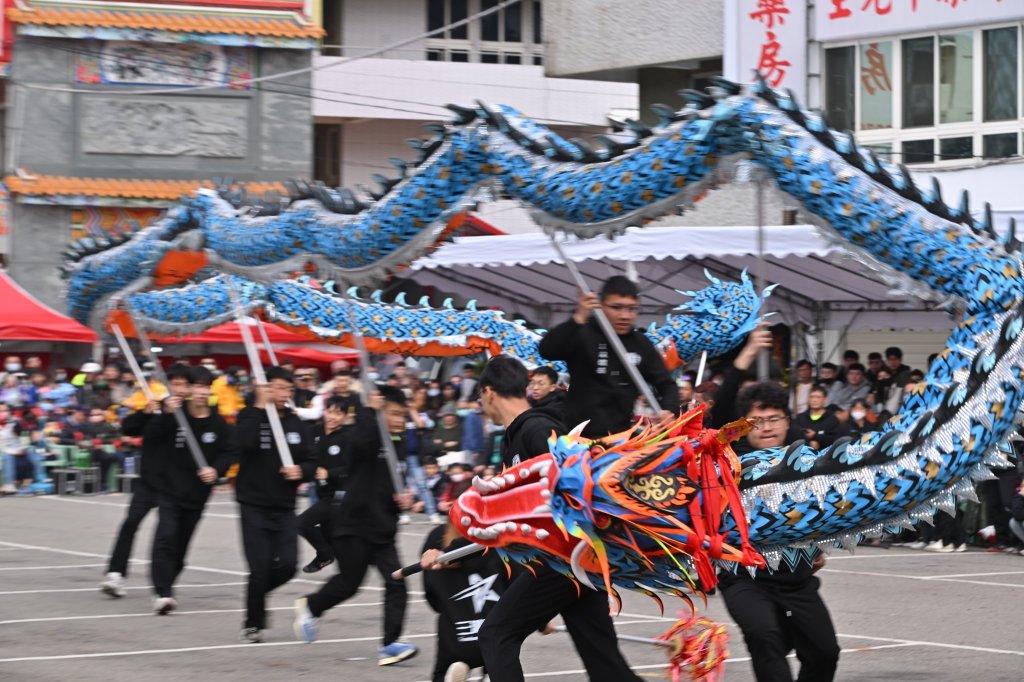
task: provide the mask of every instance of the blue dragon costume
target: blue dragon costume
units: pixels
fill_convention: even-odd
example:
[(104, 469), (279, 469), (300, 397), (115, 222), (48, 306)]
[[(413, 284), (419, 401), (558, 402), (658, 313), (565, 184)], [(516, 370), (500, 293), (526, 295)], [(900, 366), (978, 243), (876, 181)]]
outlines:
[[(544, 362), (537, 352), (538, 333), (498, 312), (346, 298), (320, 282), (332, 280), (351, 286), (377, 282), (445, 239), (450, 219), (479, 199), (477, 189), (495, 184), (534, 208), (538, 223), (579, 236), (610, 235), (684, 207), (727, 178), (737, 159), (750, 159), (814, 216), (823, 230), (884, 276), (959, 305), (963, 316), (922, 382), (906, 395), (898, 413), (876, 432), (817, 451), (802, 443), (736, 457), (726, 443), (750, 425), (733, 424), (721, 434), (701, 429), (699, 411), (592, 443), (573, 435), (551, 440), (551, 453), (487, 480), (478, 480), (451, 514), (465, 535), (519, 562), (547, 561), (585, 584), (682, 594), (713, 581), (712, 563), (773, 568), (908, 526), (973, 495), (974, 482), (991, 476), (988, 466), (1005, 465), (1009, 436), (1017, 429), (1024, 391), (1024, 279), (1013, 225), (1005, 237), (996, 236), (987, 208), (979, 221), (971, 216), (966, 195), (955, 209), (944, 204), (937, 185), (921, 191), (905, 167), (885, 163), (788, 96), (759, 83), (747, 90), (722, 79), (708, 92), (691, 92), (682, 111), (659, 107), (662, 123), (652, 131), (635, 122), (625, 136), (598, 138), (598, 144), (564, 139), (507, 107), (451, 107), (456, 115), (428, 143), (416, 142), (421, 158), (370, 194), (296, 182), (289, 198), (247, 203), (239, 190), (200, 191), (151, 226), (116, 243), (77, 243), (67, 255), (68, 304), (73, 317), (101, 329), (115, 322), (130, 331), (127, 308), (150, 329), (164, 333), (192, 333), (234, 317), (233, 289), (246, 312), (316, 338), (349, 344), (353, 320), (372, 351), (412, 354), (508, 353), (533, 366)], [(661, 349), (687, 360), (706, 350), (713, 356), (736, 346), (757, 322), (762, 296), (748, 283), (713, 282), (683, 306), (690, 309), (648, 332)]]

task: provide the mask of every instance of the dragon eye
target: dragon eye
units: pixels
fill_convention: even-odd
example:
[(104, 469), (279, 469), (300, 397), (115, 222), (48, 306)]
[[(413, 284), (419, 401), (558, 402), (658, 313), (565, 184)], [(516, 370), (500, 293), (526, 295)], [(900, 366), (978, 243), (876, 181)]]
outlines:
[(583, 504), (578, 500), (574, 497), (565, 494), (565, 498), (570, 507), (576, 510), (580, 510), (583, 508)]

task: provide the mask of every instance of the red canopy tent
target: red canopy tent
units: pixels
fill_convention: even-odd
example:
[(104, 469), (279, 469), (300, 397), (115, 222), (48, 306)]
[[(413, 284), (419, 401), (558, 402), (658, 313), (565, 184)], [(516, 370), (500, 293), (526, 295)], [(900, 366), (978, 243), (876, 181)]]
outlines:
[(93, 330), (61, 314), (38, 301), (11, 279), (6, 272), (0, 270), (0, 340), (53, 341), (92, 343), (97, 340), (97, 335)]
[[(160, 337), (160, 341), (164, 343), (195, 343), (199, 344), (232, 343), (241, 344), (243, 340), (237, 323), (229, 322), (211, 328), (201, 333), (177, 337)], [(263, 327), (271, 344), (288, 344), (309, 345), (312, 341), (307, 337), (287, 331), (276, 325), (263, 323)], [(258, 344), (262, 340), (257, 329), (253, 326), (250, 332)]]

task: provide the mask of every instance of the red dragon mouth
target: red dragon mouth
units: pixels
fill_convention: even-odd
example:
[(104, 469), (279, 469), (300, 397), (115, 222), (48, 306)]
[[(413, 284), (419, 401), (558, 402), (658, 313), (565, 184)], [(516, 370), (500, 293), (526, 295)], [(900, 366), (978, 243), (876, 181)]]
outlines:
[(495, 547), (516, 544), (532, 545), (552, 554), (563, 556), (568, 560), (577, 542), (575, 538), (567, 540), (562, 530), (558, 528), (552, 516), (550, 503), (559, 474), (558, 463), (550, 453), (527, 460), (488, 479), (474, 478), (472, 487), (460, 496), (449, 513), (452, 522), (467, 539), (488, 547)]

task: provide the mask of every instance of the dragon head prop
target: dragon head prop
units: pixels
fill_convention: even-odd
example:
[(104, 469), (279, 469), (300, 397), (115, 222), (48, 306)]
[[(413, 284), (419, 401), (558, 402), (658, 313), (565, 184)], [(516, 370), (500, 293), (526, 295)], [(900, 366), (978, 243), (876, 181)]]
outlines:
[(690, 601), (687, 592), (700, 594), (715, 584), (712, 559), (754, 567), (765, 565), (748, 541), (743, 527), (739, 548), (727, 543), (719, 530), (725, 509), (740, 511), (736, 480), (741, 466), (728, 443), (748, 431), (751, 422), (738, 422), (719, 431), (702, 428), (703, 405), (675, 419), (655, 424), (644, 422), (633, 430), (593, 442), (574, 433), (549, 439), (550, 452), (520, 463), (489, 479), (474, 478), (473, 487), (460, 497), (449, 514), (454, 524), (467, 539), (498, 550), (505, 559), (529, 565), (542, 553), (546, 563), (584, 586), (594, 588), (594, 578), (619, 602), (615, 586), (642, 591), (660, 602), (655, 592), (669, 592)]

